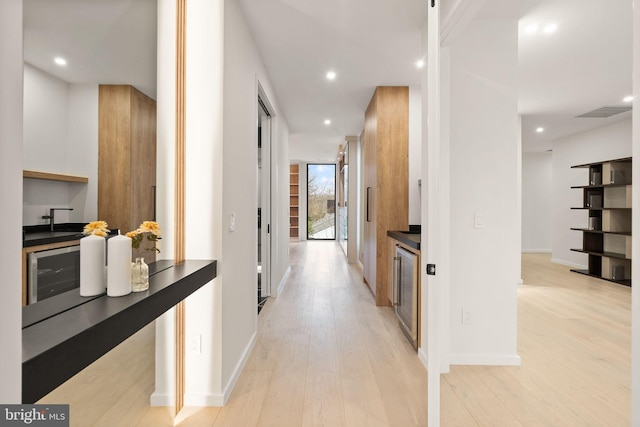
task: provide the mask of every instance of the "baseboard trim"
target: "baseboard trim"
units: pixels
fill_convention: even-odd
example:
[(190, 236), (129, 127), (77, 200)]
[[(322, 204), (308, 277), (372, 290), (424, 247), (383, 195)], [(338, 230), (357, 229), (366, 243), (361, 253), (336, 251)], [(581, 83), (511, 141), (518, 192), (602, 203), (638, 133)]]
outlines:
[(291, 266), (288, 266), (286, 271), (283, 276), (277, 288), (276, 293), (276, 297), (283, 291), (286, 284), (288, 280), (291, 270)]
[(555, 258), (551, 258), (551, 262), (558, 264), (567, 266), (572, 268), (581, 269), (588, 269), (588, 266), (578, 264), (559, 259)]
[(522, 249), (521, 252), (524, 253), (552, 253), (552, 250), (550, 249)]
[(421, 346), (418, 350), (418, 355), (419, 359), (425, 368), (426, 369), (428, 369), (428, 361), (426, 351)]
[(450, 354), (450, 365), (476, 365), (499, 366), (521, 366), (521, 357), (518, 355), (484, 354)]
[(173, 406), (175, 402), (174, 395), (170, 394), (164, 394), (153, 392), (150, 398), (150, 407), (160, 407)]
[(184, 398), (185, 406), (205, 406), (222, 407), (227, 403), (243, 369), (244, 368), (255, 345), (257, 338), (257, 333), (254, 333), (251, 339), (245, 349), (242, 356), (236, 365), (232, 375), (223, 390), (222, 394), (198, 394), (186, 393)]

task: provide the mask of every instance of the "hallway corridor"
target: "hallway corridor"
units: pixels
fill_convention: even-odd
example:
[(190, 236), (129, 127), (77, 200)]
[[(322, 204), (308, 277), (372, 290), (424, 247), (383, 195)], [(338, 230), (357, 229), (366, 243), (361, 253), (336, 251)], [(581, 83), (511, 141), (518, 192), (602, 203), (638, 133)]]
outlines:
[[(314, 241), (291, 245), (291, 273), (281, 295), (270, 299), (258, 317), (258, 332), (255, 346), (226, 407), (185, 408), (181, 414), (180, 427), (327, 426), (367, 427), (372, 426), (427, 426), (427, 373), (399, 328), (390, 308), (376, 308), (358, 269), (347, 264), (338, 242)], [(627, 426), (630, 421), (630, 312), (631, 288), (569, 272), (569, 267), (551, 263), (549, 254), (523, 254), (523, 284), (519, 288), (519, 353), (522, 357), (521, 367), (483, 366), (454, 366), (442, 378), (442, 427), (501, 426)], [(44, 398), (40, 403), (67, 403), (71, 405), (71, 426), (148, 427), (173, 426), (170, 408), (147, 406), (154, 387), (154, 328), (152, 323)]]
[[(427, 421), (426, 399), (427, 373), (410, 344), (401, 331), (391, 308), (377, 308), (359, 270), (348, 264), (339, 244), (334, 241), (314, 241), (291, 244), (291, 272), (282, 292), (277, 298), (270, 298), (259, 315), (256, 344), (225, 408), (185, 408), (181, 414), (180, 427), (319, 426), (425, 426)], [(117, 427), (160, 427), (173, 425), (170, 408), (148, 406), (148, 399), (154, 388), (154, 326), (153, 322), (41, 400), (40, 403), (70, 403), (72, 427), (102, 426)]]
[[(360, 271), (347, 263), (341, 248), (335, 241), (312, 241), (291, 245), (291, 273), (282, 293), (269, 301), (259, 317), (258, 337), (256, 345), (228, 405), (220, 411), (214, 426), (297, 426), (316, 425), (339, 426), (426, 426), (426, 386), (427, 374), (416, 353), (402, 333), (390, 308), (377, 308), (367, 287), (363, 284)], [(245, 399), (250, 392), (254, 398)]]

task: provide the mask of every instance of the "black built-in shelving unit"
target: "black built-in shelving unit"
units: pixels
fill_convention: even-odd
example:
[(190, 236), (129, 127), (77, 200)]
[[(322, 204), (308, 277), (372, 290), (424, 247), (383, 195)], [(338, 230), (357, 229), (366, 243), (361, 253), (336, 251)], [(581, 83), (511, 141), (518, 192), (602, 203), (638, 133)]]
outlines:
[(632, 158), (626, 158), (618, 159), (572, 166), (572, 168), (589, 168), (589, 185), (573, 186), (572, 189), (580, 189), (583, 193), (583, 205), (572, 209), (588, 211), (587, 223), (585, 227), (576, 227), (570, 229), (582, 232), (583, 238), (582, 248), (575, 248), (570, 250), (577, 252), (588, 254), (588, 268), (570, 270), (575, 272), (625, 285), (631, 286), (631, 206)]

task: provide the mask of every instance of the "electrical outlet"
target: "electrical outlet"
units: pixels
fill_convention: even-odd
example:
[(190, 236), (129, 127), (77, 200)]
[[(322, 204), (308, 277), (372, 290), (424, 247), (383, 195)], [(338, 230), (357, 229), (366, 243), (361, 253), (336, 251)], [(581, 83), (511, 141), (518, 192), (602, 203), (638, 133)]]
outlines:
[(472, 323), (472, 319), (471, 312), (468, 310), (464, 308), (462, 310), (462, 324), (466, 324), (467, 325)]
[(201, 336), (200, 334), (194, 334), (190, 336), (189, 349), (197, 353), (202, 353)]

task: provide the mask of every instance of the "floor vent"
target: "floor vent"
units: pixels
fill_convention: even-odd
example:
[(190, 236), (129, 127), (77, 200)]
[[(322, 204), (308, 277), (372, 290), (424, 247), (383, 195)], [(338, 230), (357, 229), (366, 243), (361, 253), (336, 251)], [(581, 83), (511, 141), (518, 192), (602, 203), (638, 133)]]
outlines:
[(576, 116), (576, 118), (605, 118), (631, 110), (633, 108), (630, 106), (617, 107), (615, 106), (606, 106), (595, 110)]

